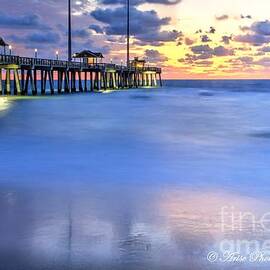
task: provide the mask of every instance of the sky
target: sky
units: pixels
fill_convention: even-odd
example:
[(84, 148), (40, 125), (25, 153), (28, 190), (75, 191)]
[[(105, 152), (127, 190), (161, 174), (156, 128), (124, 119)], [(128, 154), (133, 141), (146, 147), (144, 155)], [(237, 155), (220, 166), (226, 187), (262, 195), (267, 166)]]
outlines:
[[(270, 78), (270, 0), (142, 0), (130, 0), (131, 6), (131, 56), (145, 58), (149, 65), (157, 65), (163, 67), (163, 77), (170, 79), (235, 79)], [(6, 42), (12, 45), (14, 54), (24, 56), (34, 56), (34, 50), (38, 48), (38, 56), (44, 58), (55, 58), (55, 52), (59, 51), (61, 59), (67, 59), (67, 0), (0, 0), (1, 7), (0, 16), (0, 34)], [(126, 58), (126, 10), (125, 5), (127, 0), (72, 0), (72, 17), (73, 53), (86, 49), (104, 53), (106, 63), (112, 61), (119, 63)]]

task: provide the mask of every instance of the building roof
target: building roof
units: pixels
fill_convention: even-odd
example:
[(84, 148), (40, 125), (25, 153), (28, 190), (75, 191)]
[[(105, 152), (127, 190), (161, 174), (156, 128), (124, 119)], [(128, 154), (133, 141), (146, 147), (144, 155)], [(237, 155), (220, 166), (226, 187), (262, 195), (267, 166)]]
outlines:
[(135, 58), (131, 61), (133, 62), (137, 62), (144, 63), (147, 62), (143, 59), (139, 59), (138, 57), (134, 57)]
[(89, 50), (84, 50), (82, 51), (74, 54), (74, 58), (85, 58), (83, 57), (92, 58), (103, 58), (105, 57), (101, 54), (103, 53), (99, 53), (93, 52)]
[(103, 54), (101, 53), (95, 53), (95, 55), (99, 58), (104, 58)]
[(8, 44), (3, 40), (4, 39), (0, 37), (0, 46), (8, 46)]

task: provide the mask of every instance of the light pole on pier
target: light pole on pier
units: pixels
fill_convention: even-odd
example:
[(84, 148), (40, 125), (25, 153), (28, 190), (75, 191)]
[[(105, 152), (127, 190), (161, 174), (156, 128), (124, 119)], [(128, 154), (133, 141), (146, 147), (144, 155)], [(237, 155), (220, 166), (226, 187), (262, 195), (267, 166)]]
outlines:
[(9, 45), (9, 54), (12, 55), (12, 47), (13, 46)]
[(37, 58), (38, 49), (35, 49), (35, 58)]
[(127, 67), (129, 67), (130, 61), (130, 0), (127, 0)]
[(59, 60), (59, 51), (56, 51), (56, 60)]
[(68, 61), (72, 61), (72, 40), (71, 23), (71, 0), (68, 0)]

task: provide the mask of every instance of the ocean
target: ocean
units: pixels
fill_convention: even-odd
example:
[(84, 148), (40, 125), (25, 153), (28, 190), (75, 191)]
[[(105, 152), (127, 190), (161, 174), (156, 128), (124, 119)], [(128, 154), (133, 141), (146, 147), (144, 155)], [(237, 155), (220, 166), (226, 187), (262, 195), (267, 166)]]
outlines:
[[(121, 90), (112, 92), (62, 95), (50, 97), (10, 98), (0, 97), (0, 270), (31, 269), (78, 269), (163, 270), (268, 269), (270, 261), (255, 259), (254, 251), (266, 250), (270, 236), (270, 198), (270, 123), (269, 119), (270, 101), (270, 80), (228, 80), (202, 81), (164, 81), (164, 88)], [(230, 261), (226, 254), (239, 254), (247, 259)]]

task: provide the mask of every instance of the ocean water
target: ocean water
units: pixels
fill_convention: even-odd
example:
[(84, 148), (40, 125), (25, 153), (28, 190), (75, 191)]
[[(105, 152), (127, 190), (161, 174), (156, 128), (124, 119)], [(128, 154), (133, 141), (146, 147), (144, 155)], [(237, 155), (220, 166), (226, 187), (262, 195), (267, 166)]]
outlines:
[[(270, 81), (167, 81), (162, 89), (148, 89), (126, 90), (94, 94), (77, 94), (48, 97), (15, 99), (0, 98), (0, 270), (31, 269), (124, 269), (162, 270), (237, 269), (269, 269), (270, 262), (248, 259), (242, 262), (225, 260), (224, 253), (236, 252), (248, 258), (255, 248), (243, 246), (248, 241), (255, 241), (256, 247), (266, 251), (270, 235), (269, 213), (270, 209), (270, 122), (269, 118), (270, 104)], [(217, 260), (208, 254), (218, 254)]]

